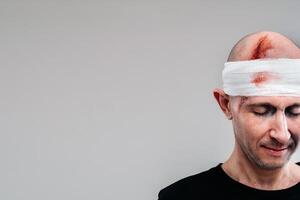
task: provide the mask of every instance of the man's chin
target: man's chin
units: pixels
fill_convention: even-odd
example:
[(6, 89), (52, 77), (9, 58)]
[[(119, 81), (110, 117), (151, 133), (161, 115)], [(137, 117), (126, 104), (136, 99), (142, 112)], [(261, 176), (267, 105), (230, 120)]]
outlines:
[(274, 170), (279, 169), (283, 167), (284, 167), (287, 162), (287, 160), (283, 161), (264, 161), (256, 162), (256, 165), (260, 168), (266, 170)]
[(257, 158), (253, 160), (258, 167), (262, 169), (269, 170), (273, 170), (278, 169), (284, 167), (287, 162), (289, 161), (292, 154), (290, 150), (289, 152), (289, 149), (287, 149), (283, 152), (278, 153), (278, 156), (275, 151), (275, 153), (267, 151), (267, 154), (264, 150), (264, 154), (260, 154), (262, 155), (255, 157)]

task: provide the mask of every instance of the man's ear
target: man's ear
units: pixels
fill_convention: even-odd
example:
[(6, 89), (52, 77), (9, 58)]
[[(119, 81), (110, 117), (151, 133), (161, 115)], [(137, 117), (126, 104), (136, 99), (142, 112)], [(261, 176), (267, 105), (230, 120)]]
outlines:
[(230, 105), (229, 95), (225, 94), (225, 92), (221, 89), (214, 89), (213, 94), (215, 98), (221, 109), (228, 119), (231, 120), (232, 118), (232, 111)]

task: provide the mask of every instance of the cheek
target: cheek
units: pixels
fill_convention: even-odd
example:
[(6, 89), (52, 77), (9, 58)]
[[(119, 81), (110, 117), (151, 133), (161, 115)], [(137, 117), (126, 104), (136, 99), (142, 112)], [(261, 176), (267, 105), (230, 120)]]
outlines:
[(287, 126), (290, 132), (293, 134), (300, 136), (300, 120), (287, 120)]
[(250, 141), (258, 140), (264, 137), (267, 132), (269, 128), (269, 121), (265, 119), (251, 116), (249, 115), (241, 117), (240, 115), (238, 118), (235, 118), (235, 130), (236, 134), (240, 135), (240, 137), (243, 137)]

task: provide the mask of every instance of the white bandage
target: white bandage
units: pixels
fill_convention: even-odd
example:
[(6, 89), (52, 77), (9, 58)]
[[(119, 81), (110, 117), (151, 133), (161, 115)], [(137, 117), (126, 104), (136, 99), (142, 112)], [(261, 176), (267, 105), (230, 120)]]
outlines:
[(262, 59), (246, 61), (242, 61), (226, 62), (225, 65), (222, 76), (223, 80), (223, 88), (225, 93), (232, 96), (300, 96), (300, 59), (289, 59), (282, 58), (278, 59)]

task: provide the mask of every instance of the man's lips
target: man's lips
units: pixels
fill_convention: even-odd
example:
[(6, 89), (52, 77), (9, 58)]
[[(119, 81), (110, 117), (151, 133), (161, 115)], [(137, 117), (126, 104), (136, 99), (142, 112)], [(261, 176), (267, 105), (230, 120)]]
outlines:
[(274, 157), (280, 157), (282, 156), (287, 152), (288, 148), (289, 147), (282, 147), (278, 148), (274, 147), (264, 146), (263, 147), (269, 155), (270, 155)]
[(274, 151), (282, 151), (288, 149), (288, 147), (280, 148), (275, 148), (271, 147), (263, 146), (264, 148)]

